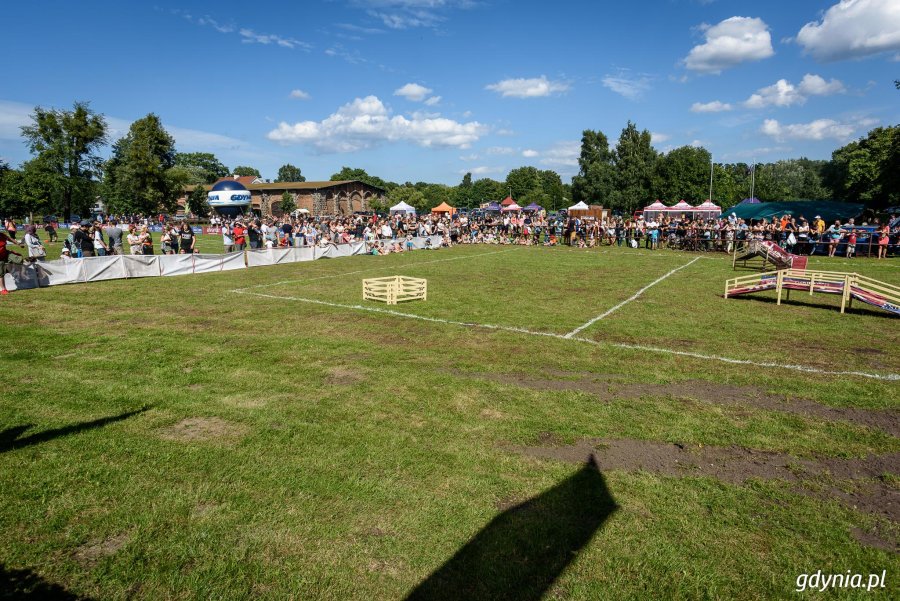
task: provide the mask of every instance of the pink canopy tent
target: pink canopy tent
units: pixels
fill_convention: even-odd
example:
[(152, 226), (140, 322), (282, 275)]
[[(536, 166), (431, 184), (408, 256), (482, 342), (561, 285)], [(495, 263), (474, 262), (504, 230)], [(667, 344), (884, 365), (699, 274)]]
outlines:
[(507, 206), (502, 207), (501, 212), (517, 212), (522, 210), (522, 209), (517, 203), (513, 202), (512, 203), (507, 205)]
[(692, 205), (683, 200), (681, 200), (667, 210), (671, 212), (678, 214), (685, 213), (689, 214), (693, 214), (696, 210)]
[(721, 207), (715, 204), (712, 201), (708, 200), (694, 208), (696, 216), (711, 219), (716, 218), (721, 215), (722, 211)]
[(657, 218), (662, 214), (670, 208), (663, 204), (660, 200), (656, 200), (655, 202), (643, 208), (643, 216), (645, 220)]

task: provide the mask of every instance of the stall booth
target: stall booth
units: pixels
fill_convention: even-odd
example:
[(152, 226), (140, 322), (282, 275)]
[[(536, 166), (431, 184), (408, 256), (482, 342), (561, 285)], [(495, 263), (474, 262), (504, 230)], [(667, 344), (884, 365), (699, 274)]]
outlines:
[(721, 207), (708, 200), (695, 207), (695, 218), (706, 220), (713, 219), (718, 219), (722, 213)]
[(589, 217), (598, 220), (603, 220), (609, 216), (609, 209), (605, 209), (600, 205), (588, 205), (582, 201), (566, 209), (569, 217), (574, 217), (585, 218)]
[(457, 210), (456, 208), (451, 206), (445, 202), (442, 202), (441, 204), (431, 209), (432, 214), (444, 214), (452, 216)]
[(528, 212), (539, 212), (543, 210), (543, 207), (533, 202), (523, 208), (523, 211)]
[(401, 201), (401, 202), (391, 207), (389, 210), (391, 214), (401, 213), (402, 214), (407, 214), (416, 215), (416, 209), (410, 205), (406, 203)]
[(659, 200), (657, 200), (649, 206), (644, 207), (642, 214), (645, 221), (657, 220), (664, 216), (669, 209), (670, 208), (665, 205)]
[(677, 218), (693, 218), (696, 208), (683, 200), (680, 201), (668, 209), (668, 215)]
[(501, 212), (505, 213), (516, 212), (521, 212), (523, 208), (514, 202), (502, 207)]

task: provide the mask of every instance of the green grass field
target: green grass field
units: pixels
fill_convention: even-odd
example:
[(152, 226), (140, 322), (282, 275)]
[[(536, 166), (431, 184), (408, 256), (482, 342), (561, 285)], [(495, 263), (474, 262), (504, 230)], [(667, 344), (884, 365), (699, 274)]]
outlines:
[[(796, 294), (778, 307), (771, 292), (723, 300), (724, 280), (734, 276), (729, 257), (659, 251), (475, 246), (381, 257), (362, 256), (214, 274), (101, 282), (16, 292), (0, 301), (4, 389), (0, 412), (0, 587), (106, 599), (763, 599), (792, 597), (801, 573), (886, 573), (886, 587), (869, 592), (845, 589), (828, 593), (836, 598), (897, 598), (900, 528), (900, 320), (857, 303), (840, 316), (836, 296)], [(388, 307), (361, 299), (361, 278), (397, 274), (429, 279), (428, 301)], [(815, 259), (810, 268), (854, 271), (895, 284), (900, 280), (897, 261)], [(203, 252), (220, 252), (219, 237), (203, 237)]]

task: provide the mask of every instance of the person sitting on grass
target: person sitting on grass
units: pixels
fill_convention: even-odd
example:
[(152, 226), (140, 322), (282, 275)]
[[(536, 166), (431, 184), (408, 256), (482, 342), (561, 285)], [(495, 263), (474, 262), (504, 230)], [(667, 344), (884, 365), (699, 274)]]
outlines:
[(8, 271), (8, 264), (22, 265), (24, 261), (21, 254), (9, 250), (7, 247), (8, 243), (11, 242), (21, 247), (25, 245), (11, 237), (7, 233), (0, 231), (0, 294), (5, 295), (9, 294), (5, 282), (5, 276)]

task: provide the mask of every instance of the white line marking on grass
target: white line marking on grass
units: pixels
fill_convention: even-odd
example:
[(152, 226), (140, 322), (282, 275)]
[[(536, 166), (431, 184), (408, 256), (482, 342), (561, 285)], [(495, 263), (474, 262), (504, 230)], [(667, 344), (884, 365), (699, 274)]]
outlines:
[(565, 338), (571, 338), (576, 334), (610, 315), (625, 305), (637, 299), (645, 292), (649, 289), (672, 275), (680, 270), (690, 266), (702, 257), (696, 257), (687, 263), (676, 268), (670, 271), (654, 281), (642, 288), (632, 296), (616, 305), (602, 314), (592, 319), (580, 326), (565, 335)]
[(236, 293), (281, 300), (287, 300), (337, 308), (369, 312), (442, 324), (509, 332), (581, 342), (596, 346), (602, 346), (687, 357), (712, 361), (766, 368), (774, 368), (832, 376), (855, 376), (886, 381), (900, 381), (900, 374), (882, 374), (854, 371), (830, 371), (808, 366), (753, 361), (649, 346), (601, 341), (549, 332), (541, 332), (517, 327), (456, 321), (413, 314), (382, 308), (343, 304), (300, 297), (274, 295), (240, 290), (234, 290)]
[(510, 252), (519, 249), (513, 248), (504, 250), (460, 256), (439, 259), (427, 261), (415, 261), (398, 265), (391, 265), (369, 268), (336, 274), (307, 278), (291, 280), (286, 280), (231, 290), (231, 292), (242, 292), (250, 290), (270, 287), (294, 283), (301, 283), (326, 279), (337, 278), (367, 272), (385, 269), (392, 269), (407, 268), (430, 264), (467, 259)]

